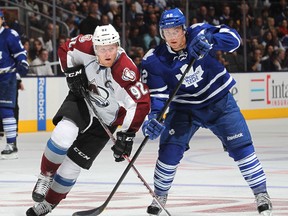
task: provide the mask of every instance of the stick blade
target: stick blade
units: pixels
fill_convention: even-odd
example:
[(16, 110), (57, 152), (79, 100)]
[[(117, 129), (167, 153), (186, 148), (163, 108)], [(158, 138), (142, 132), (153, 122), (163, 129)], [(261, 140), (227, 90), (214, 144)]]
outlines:
[(96, 216), (100, 214), (104, 211), (105, 208), (102, 204), (102, 206), (89, 210), (75, 212), (72, 216)]

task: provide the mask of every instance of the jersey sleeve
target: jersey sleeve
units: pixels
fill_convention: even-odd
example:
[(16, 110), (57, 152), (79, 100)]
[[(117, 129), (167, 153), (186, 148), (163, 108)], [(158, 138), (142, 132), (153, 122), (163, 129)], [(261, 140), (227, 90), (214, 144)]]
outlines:
[(149, 88), (151, 100), (151, 111), (149, 115), (149, 116), (152, 115), (153, 117), (158, 115), (164, 106), (165, 102), (168, 98), (169, 97), (169, 93), (167, 85), (165, 80), (164, 79), (165, 77), (162, 72), (163, 70), (164, 64), (160, 63), (159, 60), (154, 53), (154, 49), (150, 49), (147, 53), (143, 58), (141, 65), (141, 70), (142, 78), (143, 82), (147, 84)]
[(205, 33), (212, 34), (212, 38), (213, 50), (221, 50), (227, 52), (232, 52), (236, 50), (240, 46), (241, 42), (241, 38), (237, 31), (236, 30), (225, 25), (214, 26), (209, 24), (196, 24), (191, 26), (191, 29), (192, 27), (194, 33), (192, 33), (189, 39), (190, 42), (195, 36), (195, 33)]
[(141, 126), (144, 120), (150, 109), (150, 99), (148, 87), (140, 80), (140, 73), (137, 67), (127, 55), (123, 52), (120, 56), (116, 63), (112, 67), (112, 73), (113, 77), (117, 84), (115, 85), (116, 89), (115, 89), (116, 98), (119, 104), (125, 108), (126, 112), (122, 125), (122, 130), (130, 132), (137, 132)]
[(92, 39), (92, 35), (88, 34), (89, 35), (79, 35), (65, 42), (63, 45), (58, 48), (58, 55), (61, 68), (62, 72), (63, 72), (68, 68), (83, 64), (85, 64), (85, 56), (95, 56), (93, 48)]
[(9, 29), (10, 31), (10, 33), (7, 39), (9, 48), (12, 56), (13, 56), (16, 62), (16, 63), (24, 61), (28, 66), (27, 57), (27, 53), (22, 44), (20, 38), (18, 34), (15, 30), (11, 29)]

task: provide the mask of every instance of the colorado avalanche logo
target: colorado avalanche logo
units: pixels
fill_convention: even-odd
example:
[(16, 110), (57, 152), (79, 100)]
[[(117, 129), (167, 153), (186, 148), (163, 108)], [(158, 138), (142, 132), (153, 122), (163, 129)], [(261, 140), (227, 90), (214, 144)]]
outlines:
[(90, 100), (96, 104), (97, 106), (102, 108), (105, 107), (109, 106), (109, 100), (108, 102), (109, 93), (106, 89), (99, 86), (97, 88), (94, 84), (90, 84), (88, 88), (89, 88), (90, 92), (89, 97), (90, 95)]
[(82, 42), (89, 41), (92, 39), (92, 35), (88, 34), (89, 35), (86, 35), (79, 37), (79, 42), (84, 43)]
[(136, 77), (136, 76), (135, 72), (131, 70), (128, 68), (124, 68), (123, 72), (122, 73), (122, 79), (125, 81), (135, 81)]

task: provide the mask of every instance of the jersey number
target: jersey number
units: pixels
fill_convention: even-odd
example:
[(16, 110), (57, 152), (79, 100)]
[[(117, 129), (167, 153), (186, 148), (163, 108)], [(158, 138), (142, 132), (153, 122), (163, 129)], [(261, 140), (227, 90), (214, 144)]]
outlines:
[(146, 95), (148, 92), (148, 90), (146, 90), (142, 82), (137, 82), (134, 86), (130, 87), (130, 92), (134, 95), (137, 100), (141, 98), (143, 96), (141, 95)]

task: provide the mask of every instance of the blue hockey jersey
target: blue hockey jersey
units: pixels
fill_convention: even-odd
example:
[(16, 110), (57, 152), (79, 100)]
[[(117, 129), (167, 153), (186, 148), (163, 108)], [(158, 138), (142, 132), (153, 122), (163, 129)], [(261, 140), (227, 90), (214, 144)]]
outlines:
[[(208, 30), (213, 36), (213, 46), (208, 55), (201, 59), (196, 61), (188, 73), (187, 73), (183, 82), (172, 102), (169, 108), (182, 109), (198, 109), (209, 105), (210, 103), (219, 99), (225, 95), (235, 83), (235, 81), (225, 68), (215, 57), (215, 51), (220, 50), (227, 52), (232, 52), (237, 49), (240, 45), (241, 40), (239, 35), (236, 30), (232, 29), (225, 25), (219, 26), (214, 26), (201, 23), (190, 26), (187, 30), (186, 34), (187, 46), (188, 47), (194, 37), (200, 33)], [(157, 113), (161, 110), (169, 96), (175, 88), (182, 74), (192, 60), (193, 57), (189, 55), (187, 48), (179, 52), (175, 52), (165, 43), (155, 48), (148, 51), (143, 58), (141, 66), (143, 82), (146, 82), (149, 87), (151, 95), (151, 113)]]
[(18, 62), (24, 61), (28, 65), (26, 52), (21, 42), (18, 34), (15, 30), (7, 28), (1, 27), (0, 28), (0, 80), (12, 76), (12, 73), (15, 73)]

